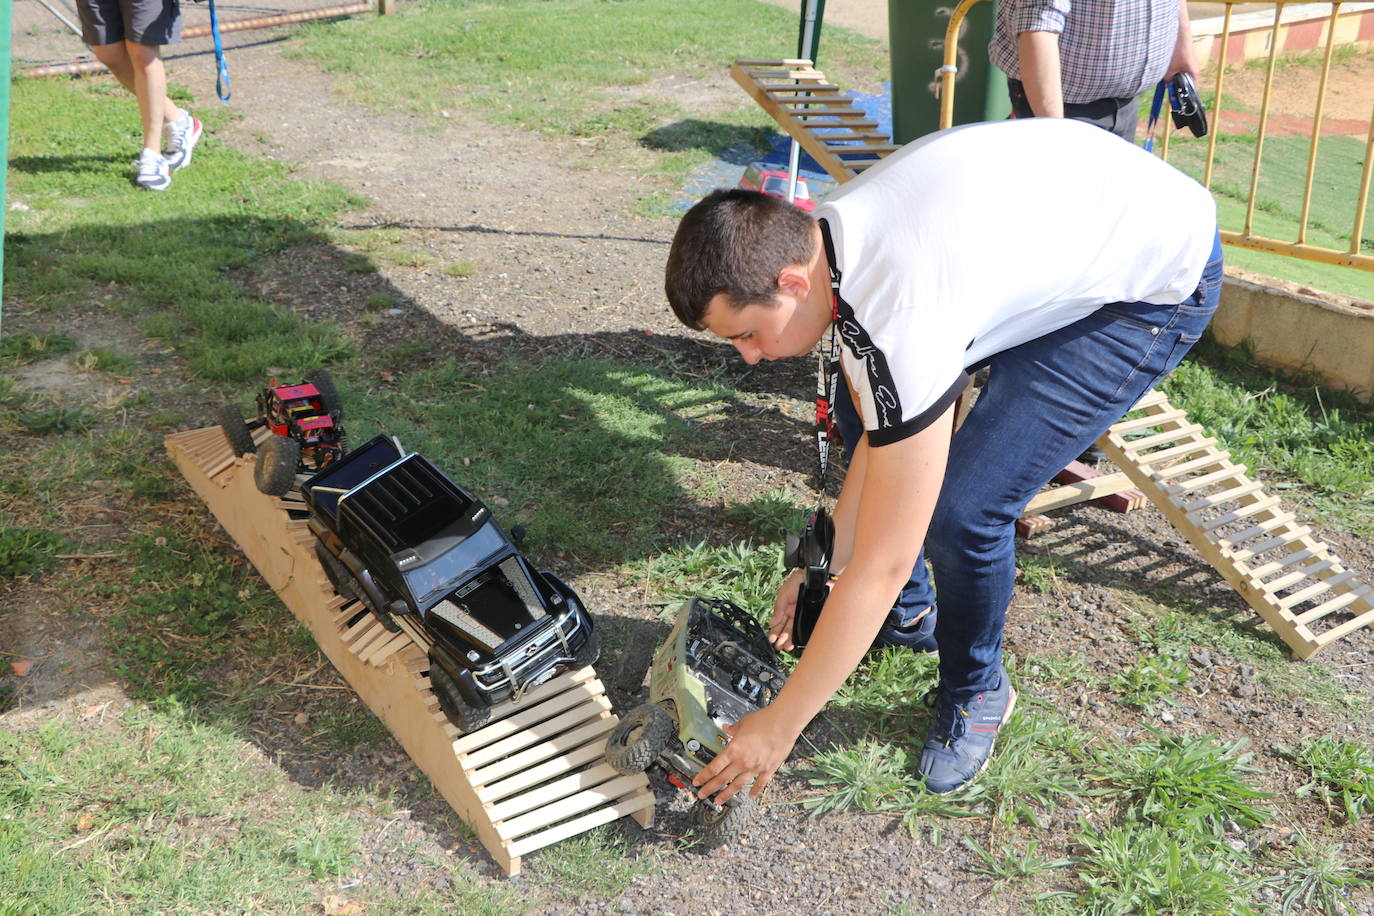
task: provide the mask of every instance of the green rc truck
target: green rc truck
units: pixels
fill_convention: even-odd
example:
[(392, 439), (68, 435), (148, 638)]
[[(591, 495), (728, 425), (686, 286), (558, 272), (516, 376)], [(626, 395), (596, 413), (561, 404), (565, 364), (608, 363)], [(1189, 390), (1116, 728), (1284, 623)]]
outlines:
[[(649, 702), (630, 711), (610, 734), (605, 759), (620, 773), (642, 772), (658, 762), (674, 785), (696, 794), (690, 780), (723, 749), (728, 739), (722, 727), (770, 703), (786, 682), (775, 653), (759, 623), (729, 600), (697, 597), (682, 604), (670, 634), (655, 655), (651, 669)], [(689, 822), (705, 846), (714, 847), (736, 839), (749, 818), (752, 804), (743, 792), (721, 806), (699, 799), (689, 812)]]

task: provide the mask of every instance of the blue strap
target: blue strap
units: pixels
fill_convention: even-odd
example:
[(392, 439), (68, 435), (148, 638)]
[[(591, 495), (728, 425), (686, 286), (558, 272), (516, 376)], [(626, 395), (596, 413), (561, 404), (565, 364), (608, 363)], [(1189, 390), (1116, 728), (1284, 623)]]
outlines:
[(231, 97), (230, 81), (227, 64), (222, 45), (214, 0), (209, 0), (209, 8), (217, 71), (216, 86), (217, 95), (221, 102), (227, 103)]
[[(1154, 149), (1154, 127), (1160, 120), (1160, 114), (1164, 107), (1164, 91), (1165, 87), (1164, 80), (1160, 80), (1160, 85), (1154, 88), (1154, 102), (1150, 102), (1150, 123), (1145, 130), (1145, 151), (1149, 152)], [(211, 4), (215, 0), (210, 0)]]

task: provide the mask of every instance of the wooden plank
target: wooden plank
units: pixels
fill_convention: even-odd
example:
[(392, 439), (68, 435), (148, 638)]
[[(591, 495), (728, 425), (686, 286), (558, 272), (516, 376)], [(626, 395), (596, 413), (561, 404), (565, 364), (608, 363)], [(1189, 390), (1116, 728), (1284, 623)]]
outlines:
[(1306, 549), (1295, 552), (1287, 556), (1247, 571), (1249, 576), (1258, 580), (1287, 568), (1314, 558), (1327, 559), (1329, 555), (1326, 546), (1322, 545), (1319, 549)]
[(1160, 405), (1168, 406), (1167, 398), (1164, 393), (1156, 389), (1151, 389), (1142, 396), (1132, 407), (1128, 413), (1151, 408)]
[(1153, 452), (1147, 455), (1140, 455), (1132, 450), (1127, 449), (1127, 453), (1132, 463), (1142, 468), (1148, 468), (1177, 457), (1183, 457), (1206, 452), (1209, 456), (1217, 444), (1217, 440), (1209, 437)]
[(477, 796), (486, 804), (515, 795), (523, 790), (547, 781), (573, 769), (604, 758), (605, 742), (593, 742), (553, 758), (543, 763), (518, 772), (510, 776), (487, 783), (477, 783), (475, 787)]
[(476, 785), (487, 784), (524, 768), (572, 750), (584, 744), (606, 735), (614, 726), (617, 720), (613, 717), (607, 716), (547, 741), (541, 742), (518, 754), (512, 755), (481, 769), (469, 771), (471, 780)]
[(1251, 527), (1235, 533), (1215, 538), (1218, 545), (1225, 549), (1233, 548), (1255, 537), (1266, 534), (1278, 527), (1292, 524), (1296, 524), (1296, 518), (1286, 512), (1279, 512), (1273, 514), (1270, 518)]
[(610, 802), (615, 802), (623, 795), (634, 790), (637, 780), (631, 776), (620, 776), (612, 781), (557, 800), (551, 800), (523, 815), (504, 821), (495, 821), (496, 832), (504, 839), (512, 839), (531, 833)]
[(1225, 466), (1231, 454), (1224, 450), (1219, 450), (1192, 460), (1155, 469), (1152, 476), (1162, 483), (1177, 479), (1182, 475), (1195, 472), (1213, 466)]
[[(522, 711), (487, 726), (455, 743), (455, 753), (465, 755), (484, 746), (497, 742), (531, 725), (554, 717), (572, 707), (591, 701), (602, 692), (598, 681), (594, 686), (584, 682), (571, 685), (565, 690), (543, 702), (531, 705), (522, 702)], [(469, 759), (468, 766), (474, 766)]]
[(1135, 440), (1125, 438), (1125, 434), (1186, 419), (1186, 414), (1183, 410), (1172, 409), (1163, 413), (1147, 415), (1119, 421), (1110, 428), (1111, 433), (1122, 437), (1128, 446), (1134, 444)]
[(1190, 494), (1206, 487), (1226, 481), (1243, 474), (1247, 468), (1243, 465), (1227, 465), (1218, 470), (1185, 480), (1181, 482), (1166, 485), (1166, 491), (1175, 498)]
[(1202, 532), (1210, 532), (1229, 524), (1278, 507), (1280, 502), (1279, 497), (1267, 495), (1250, 504), (1201, 523), (1196, 522), (1192, 524), (1201, 524)]
[(489, 806), (487, 810), (488, 816), (495, 824), (524, 813), (550, 801), (560, 799), (580, 791), (601, 785), (622, 775), (607, 763), (603, 763), (539, 786), (537, 791), (524, 792), (499, 803)]
[(1368, 626), (1374, 625), (1374, 607), (1367, 611), (1338, 626), (1323, 632), (1315, 637), (1315, 641), (1319, 647), (1324, 646), (1358, 629)]
[(1180, 441), (1189, 436), (1195, 436), (1204, 432), (1203, 427), (1196, 424), (1189, 424), (1176, 429), (1171, 429), (1152, 435), (1129, 440), (1128, 445), (1130, 449), (1137, 452), (1168, 443)]
[(654, 806), (654, 799), (640, 796), (622, 801), (611, 807), (600, 809), (582, 817), (507, 844), (508, 853), (513, 856), (522, 856), (551, 844), (613, 821), (630, 813)]
[(1034, 515), (1093, 499), (1117, 494), (1125, 490), (1133, 488), (1133, 484), (1123, 472), (1112, 474), (1105, 474), (1044, 490), (1031, 499), (1023, 511), (1024, 515)]
[(1328, 579), (1319, 579), (1313, 584), (1290, 594), (1279, 598), (1279, 605), (1287, 610), (1295, 606), (1324, 593), (1355, 578), (1355, 573), (1350, 570)]
[(1262, 584), (1262, 588), (1277, 598), (1279, 591), (1292, 586), (1306, 579), (1319, 577), (1319, 572), (1334, 565), (1335, 560), (1329, 557), (1309, 566), (1303, 567)]
[(512, 756), (519, 751), (538, 743), (555, 740), (561, 735), (592, 719), (599, 719), (610, 713), (611, 703), (603, 694), (577, 705), (558, 716), (528, 725), (503, 739), (467, 753), (462, 762), (465, 769), (476, 770), (487, 764)]
[(1368, 587), (1363, 589), (1348, 591), (1338, 595), (1323, 603), (1301, 614), (1294, 616), (1294, 622), (1298, 624), (1307, 624), (1333, 613), (1363, 598), (1367, 598), (1369, 594)]
[(1276, 549), (1292, 543), (1310, 534), (1310, 529), (1305, 527), (1299, 527), (1290, 532), (1286, 532), (1255, 544), (1243, 550), (1234, 552), (1232, 556), (1233, 560), (1243, 563), (1249, 560)]
[(1192, 500), (1180, 504), (1185, 513), (1192, 515), (1203, 510), (1215, 508), (1225, 503), (1238, 501), (1242, 498), (1256, 493), (1263, 488), (1261, 482), (1241, 477), (1243, 482), (1230, 489)]

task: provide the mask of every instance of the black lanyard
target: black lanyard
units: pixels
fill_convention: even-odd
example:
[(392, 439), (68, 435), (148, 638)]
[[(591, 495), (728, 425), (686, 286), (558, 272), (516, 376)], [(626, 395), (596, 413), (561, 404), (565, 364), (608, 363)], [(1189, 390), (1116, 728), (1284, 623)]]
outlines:
[(818, 351), (817, 387), (816, 396), (816, 435), (818, 458), (817, 484), (820, 495), (824, 496), (827, 481), (830, 445), (835, 427), (833, 411), (840, 373), (840, 360), (836, 326), (838, 322), (841, 275), (836, 266), (835, 250), (826, 220), (822, 219), (818, 221), (822, 235), (832, 289), (832, 318), (828, 345)]

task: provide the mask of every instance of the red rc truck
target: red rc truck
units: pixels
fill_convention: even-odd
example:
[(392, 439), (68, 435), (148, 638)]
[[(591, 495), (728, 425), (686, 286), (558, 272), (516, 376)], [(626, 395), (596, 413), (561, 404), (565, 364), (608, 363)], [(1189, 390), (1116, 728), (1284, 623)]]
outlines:
[(302, 383), (282, 386), (275, 379), (257, 395), (257, 417), (245, 422), (238, 407), (228, 404), (219, 409), (217, 418), (236, 456), (258, 451), (251, 431), (266, 426), (274, 435), (265, 441), (258, 455), (254, 475), (258, 489), (265, 494), (281, 496), (295, 484), (297, 472), (318, 472), (347, 452), (346, 434), (342, 426), (342, 405), (331, 378), (323, 369), (306, 374)]

